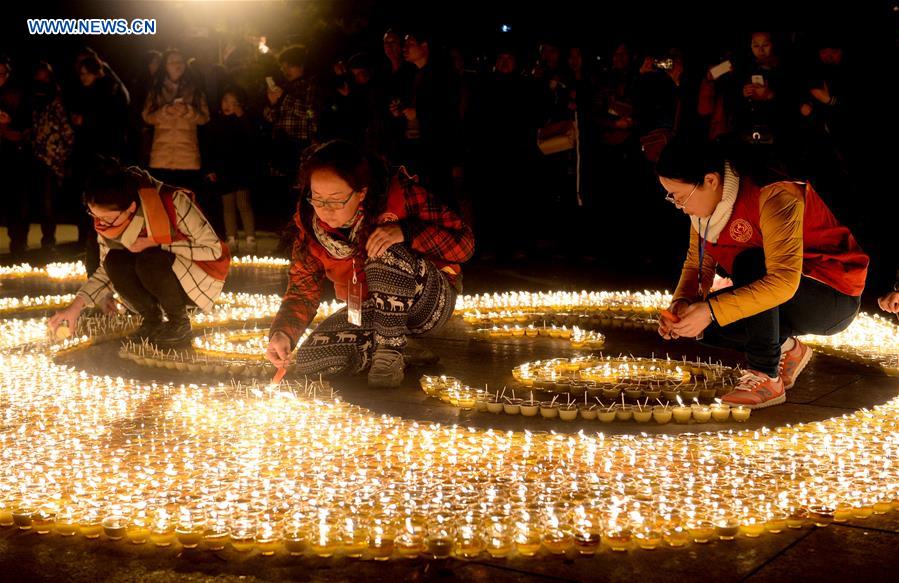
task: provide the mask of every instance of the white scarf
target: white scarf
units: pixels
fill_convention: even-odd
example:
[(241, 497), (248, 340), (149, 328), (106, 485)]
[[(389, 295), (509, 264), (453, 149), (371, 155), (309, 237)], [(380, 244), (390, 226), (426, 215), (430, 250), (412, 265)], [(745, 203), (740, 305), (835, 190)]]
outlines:
[[(720, 234), (730, 219), (739, 189), (739, 177), (733, 170), (729, 161), (725, 161), (722, 198), (709, 218), (705, 219), (691, 215), (690, 218), (693, 228), (701, 237), (706, 236), (707, 242), (716, 243)], [(706, 224), (700, 230), (700, 220)]]

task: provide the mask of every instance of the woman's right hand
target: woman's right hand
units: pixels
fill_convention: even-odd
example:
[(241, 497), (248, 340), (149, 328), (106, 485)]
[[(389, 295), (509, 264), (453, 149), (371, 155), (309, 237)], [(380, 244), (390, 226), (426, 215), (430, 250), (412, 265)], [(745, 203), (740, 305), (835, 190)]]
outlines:
[(277, 330), (271, 337), (265, 354), (266, 358), (277, 368), (286, 368), (289, 364), (289, 357), (291, 350), (291, 342), (287, 335)]
[[(676, 339), (680, 337), (671, 329), (671, 322), (664, 318), (659, 318), (658, 334), (667, 340)], [(679, 317), (681, 317), (686, 309), (690, 304), (685, 299), (679, 299), (672, 302), (668, 308), (668, 311)]]
[(79, 298), (69, 306), (53, 315), (48, 320), (48, 326), (52, 334), (55, 336), (58, 328), (65, 322), (72, 332), (76, 327), (78, 319), (83, 308), (76, 303), (81, 300)]

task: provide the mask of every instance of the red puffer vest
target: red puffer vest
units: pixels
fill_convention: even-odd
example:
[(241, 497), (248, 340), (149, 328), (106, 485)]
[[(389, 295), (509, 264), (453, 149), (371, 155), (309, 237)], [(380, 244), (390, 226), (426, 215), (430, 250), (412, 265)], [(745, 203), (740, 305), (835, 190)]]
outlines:
[[(803, 238), (803, 275), (821, 282), (846, 295), (859, 297), (864, 289), (869, 258), (862, 250), (847, 227), (840, 224), (810, 183), (783, 183), (784, 188), (792, 189), (800, 188), (804, 190)], [(708, 243), (706, 250), (727, 272), (731, 273), (736, 255), (749, 248), (761, 248), (763, 244), (760, 223), (760, 187), (743, 177), (731, 217), (719, 236), (717, 243)]]

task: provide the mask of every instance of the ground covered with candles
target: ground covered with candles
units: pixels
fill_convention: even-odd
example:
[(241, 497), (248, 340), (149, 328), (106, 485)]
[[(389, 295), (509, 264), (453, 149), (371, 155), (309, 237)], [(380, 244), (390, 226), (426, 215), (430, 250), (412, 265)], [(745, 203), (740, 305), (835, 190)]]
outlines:
[[(689, 341), (663, 342), (654, 332), (656, 318), (670, 299), (660, 291), (626, 292), (580, 271), (560, 280), (473, 269), (453, 320), (437, 333), (414, 342), (404, 384), (395, 390), (368, 389), (364, 377), (303, 378), (289, 373), (281, 385), (270, 385), (273, 370), (261, 357), (267, 324), (277, 307), (287, 268), (279, 260), (240, 261), (215, 311), (195, 318), (194, 344), (174, 352), (120, 341), (136, 323), (126, 318), (85, 318), (69, 337), (47, 338), (45, 316), (70, 300), (83, 275), (76, 264), (0, 269), (0, 569), (15, 580), (165, 579), (217, 577), (247, 580), (316, 579), (398, 576), (505, 580), (619, 578), (703, 575), (720, 581), (795, 575), (849, 578), (863, 570), (875, 579), (895, 570), (889, 558), (899, 539), (899, 327), (885, 319), (865, 314), (847, 331), (833, 338), (807, 338), (817, 354), (782, 406), (749, 412), (720, 403), (740, 374), (738, 354), (701, 348)], [(325, 302), (320, 317), (340, 307)]]

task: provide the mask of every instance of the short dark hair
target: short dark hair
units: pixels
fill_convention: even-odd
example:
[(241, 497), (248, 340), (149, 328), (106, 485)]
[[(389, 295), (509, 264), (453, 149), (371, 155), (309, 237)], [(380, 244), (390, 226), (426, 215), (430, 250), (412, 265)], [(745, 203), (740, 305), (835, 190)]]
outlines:
[(98, 156), (91, 164), (86, 177), (84, 190), (82, 198), (85, 205), (91, 204), (117, 210), (125, 210), (134, 202), (138, 201), (138, 185), (135, 176), (122, 167), (117, 159), (110, 157)]
[(724, 174), (725, 158), (720, 148), (715, 145), (676, 136), (662, 151), (656, 165), (656, 172), (658, 176), (677, 181), (692, 184), (702, 183), (708, 173), (715, 173)]
[(308, 56), (308, 52), (305, 46), (301, 45), (291, 45), (281, 51), (278, 56), (278, 62), (295, 67), (305, 67)]

